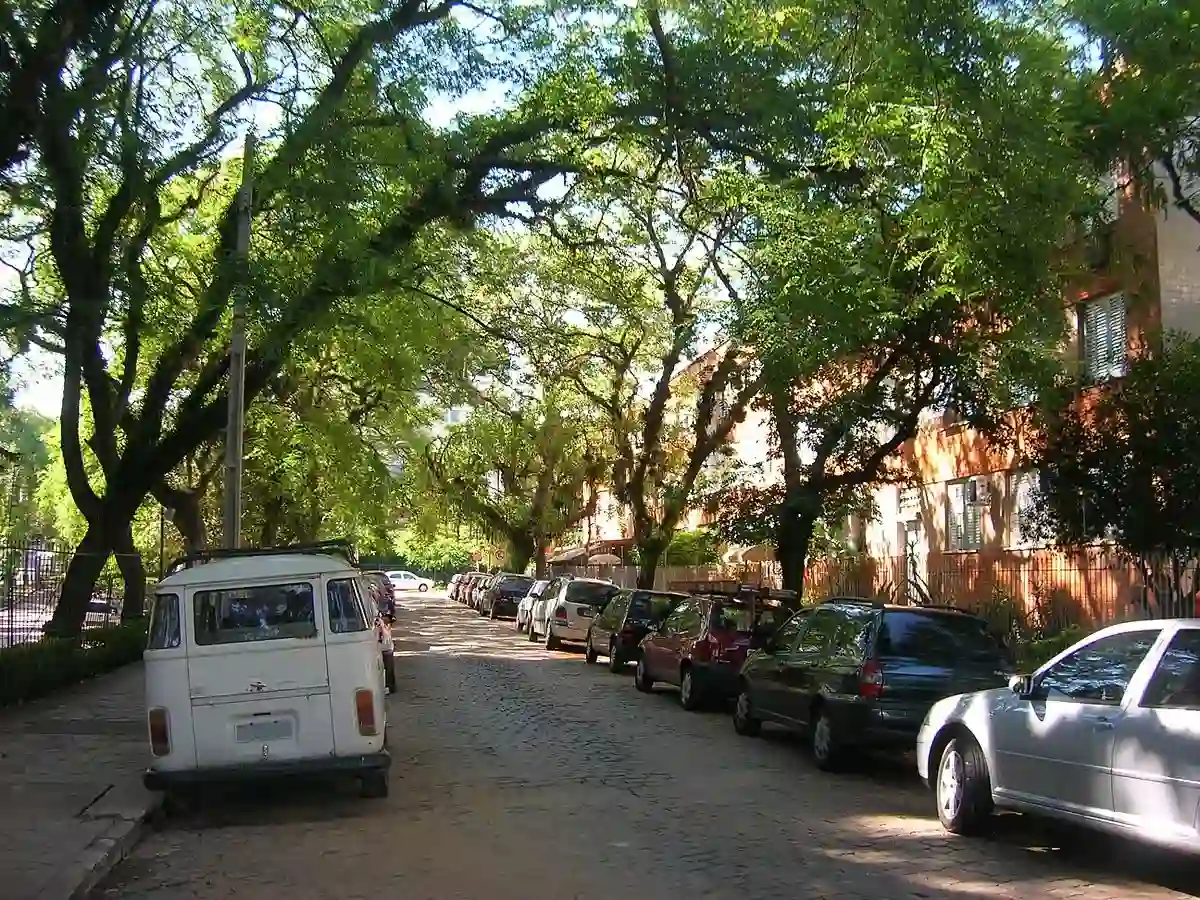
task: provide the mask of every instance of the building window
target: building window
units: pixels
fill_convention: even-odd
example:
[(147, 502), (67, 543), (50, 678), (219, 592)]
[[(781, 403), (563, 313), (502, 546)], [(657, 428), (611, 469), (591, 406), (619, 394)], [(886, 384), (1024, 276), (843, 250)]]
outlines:
[(1127, 359), (1127, 324), (1125, 296), (1120, 293), (1082, 303), (1079, 309), (1080, 344), (1085, 378), (1091, 382), (1100, 382), (1125, 375)]
[(1008, 526), (1008, 543), (1010, 548), (1026, 548), (1036, 545), (1031, 519), (1035, 506), (1039, 480), (1037, 471), (1010, 472), (1008, 476), (1007, 493), (1011, 510)]
[(906, 521), (919, 518), (920, 512), (920, 495), (921, 489), (917, 487), (899, 488), (898, 501), (898, 510), (900, 518)]
[(983, 513), (990, 500), (988, 493), (986, 479), (981, 476), (948, 483), (946, 527), (947, 551), (973, 551), (981, 549)]

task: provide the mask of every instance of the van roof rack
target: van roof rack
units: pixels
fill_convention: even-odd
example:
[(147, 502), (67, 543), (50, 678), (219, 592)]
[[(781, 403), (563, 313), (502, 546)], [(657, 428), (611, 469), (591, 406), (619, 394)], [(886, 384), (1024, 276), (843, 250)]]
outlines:
[(332, 539), (326, 541), (292, 544), (273, 547), (215, 548), (205, 550), (175, 559), (167, 569), (168, 574), (182, 569), (220, 559), (247, 557), (293, 555), (297, 554), (330, 555), (340, 556), (354, 567), (358, 567), (358, 553), (350, 539)]

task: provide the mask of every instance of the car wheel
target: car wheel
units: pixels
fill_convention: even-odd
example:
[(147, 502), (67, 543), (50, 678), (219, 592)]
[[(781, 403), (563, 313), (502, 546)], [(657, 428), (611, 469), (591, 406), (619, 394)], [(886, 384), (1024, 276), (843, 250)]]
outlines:
[(423, 593), (428, 591), (429, 587), (428, 584), (420, 583), (418, 587), (419, 592)]
[(537, 642), (537, 636), (531, 619), (528, 629), (527, 633), (529, 642)]
[(733, 725), (737, 734), (745, 736), (758, 736), (761, 732), (762, 722), (754, 716), (748, 693), (744, 689), (738, 695), (733, 716)]
[(610, 641), (608, 652), (608, 667), (611, 673), (618, 674), (624, 669), (624, 662), (617, 651), (615, 638)]
[(361, 796), (370, 799), (382, 799), (387, 797), (389, 793), (389, 782), (386, 772), (370, 772), (361, 777)]
[(692, 669), (688, 667), (682, 671), (680, 686), (680, 704), (685, 710), (694, 711), (699, 709), (702, 704), (702, 698), (694, 677)]
[(545, 649), (549, 651), (555, 651), (559, 649), (561, 645), (560, 641), (552, 634), (552, 628), (548, 622), (545, 636), (544, 645)]
[(638, 690), (642, 692), (649, 693), (653, 691), (655, 682), (648, 672), (644, 659), (639, 659), (637, 665), (635, 675), (635, 685)]
[(810, 745), (814, 760), (818, 768), (824, 771), (830, 771), (836, 768), (840, 758), (840, 750), (833, 722), (826, 709), (822, 706), (816, 712), (815, 720), (812, 724), (810, 737), (811, 741)]
[(593, 646), (592, 641), (592, 636), (589, 629), (585, 650), (585, 661), (589, 664), (595, 664), (598, 659), (598, 655)]
[(934, 785), (938, 817), (945, 829), (953, 834), (976, 834), (983, 830), (993, 811), (990, 780), (986, 759), (977, 742), (966, 736), (953, 738), (944, 749), (938, 764), (937, 775)]

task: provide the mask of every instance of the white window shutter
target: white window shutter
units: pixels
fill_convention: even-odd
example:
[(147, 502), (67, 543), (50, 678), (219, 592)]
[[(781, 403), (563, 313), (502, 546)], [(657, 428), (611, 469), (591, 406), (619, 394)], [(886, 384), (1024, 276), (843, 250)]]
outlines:
[(1125, 299), (1124, 294), (1118, 294), (1108, 298), (1106, 311), (1106, 337), (1107, 374), (1111, 377), (1118, 377), (1124, 374), (1127, 352), (1127, 329)]
[(963, 550), (964, 532), (964, 483), (956, 482), (948, 485), (947, 508), (947, 543), (950, 550)]

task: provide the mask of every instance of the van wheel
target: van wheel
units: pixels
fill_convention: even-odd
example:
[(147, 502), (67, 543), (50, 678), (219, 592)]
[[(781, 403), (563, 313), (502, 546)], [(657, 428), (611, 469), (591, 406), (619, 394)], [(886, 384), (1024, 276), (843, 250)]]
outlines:
[(389, 791), (389, 782), (386, 772), (372, 772), (361, 776), (361, 797), (369, 799), (382, 799), (388, 797)]
[(953, 738), (946, 746), (939, 761), (934, 786), (938, 816), (945, 830), (955, 834), (977, 834), (984, 829), (993, 811), (990, 781), (986, 759), (979, 745), (968, 736)]

